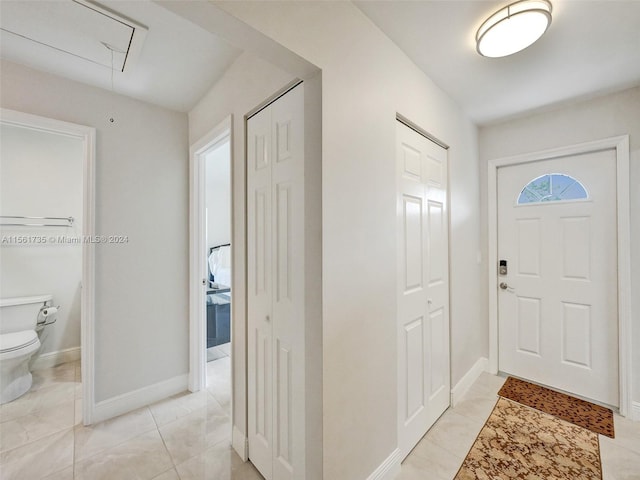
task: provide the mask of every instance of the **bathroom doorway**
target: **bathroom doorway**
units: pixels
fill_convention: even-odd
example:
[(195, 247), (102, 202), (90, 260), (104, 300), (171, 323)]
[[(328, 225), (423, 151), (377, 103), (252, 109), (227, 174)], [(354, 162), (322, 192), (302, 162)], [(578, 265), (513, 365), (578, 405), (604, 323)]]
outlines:
[(30, 396), (50, 397), (73, 404), (73, 414), (65, 417), (67, 422), (90, 424), (93, 416), (93, 346), (94, 243), (86, 240), (94, 237), (94, 179), (95, 129), (83, 126), (6, 109), (0, 109), (0, 124), (2, 143), (1, 161), (2, 177), (0, 205), (2, 243), (1, 251), (0, 287), (4, 305), (32, 304), (38, 299), (43, 305), (35, 305), (35, 329), (40, 345), (29, 361), (32, 383), (26, 393), (12, 401), (31, 405)]

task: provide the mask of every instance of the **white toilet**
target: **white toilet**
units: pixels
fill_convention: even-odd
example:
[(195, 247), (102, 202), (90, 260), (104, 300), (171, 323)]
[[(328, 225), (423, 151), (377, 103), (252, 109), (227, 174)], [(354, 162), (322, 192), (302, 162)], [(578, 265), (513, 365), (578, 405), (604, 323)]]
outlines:
[[(19, 297), (0, 299), (0, 404), (4, 404), (13, 400), (28, 392), (32, 384), (32, 376), (29, 369), (29, 361), (32, 356), (40, 347), (40, 342), (36, 330), (37, 323), (44, 320), (41, 311), (43, 307), (47, 307), (53, 299), (52, 295), (39, 295), (41, 296)], [(46, 318), (47, 322), (55, 320), (55, 318)]]

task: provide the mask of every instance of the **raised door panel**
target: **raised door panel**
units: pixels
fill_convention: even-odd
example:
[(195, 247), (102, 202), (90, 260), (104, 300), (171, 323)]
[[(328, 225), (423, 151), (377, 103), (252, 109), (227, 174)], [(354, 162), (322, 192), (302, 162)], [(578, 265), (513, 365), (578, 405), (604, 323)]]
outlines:
[(538, 298), (532, 298), (517, 296), (517, 316), (515, 320), (516, 324), (516, 350), (520, 353), (538, 356), (540, 355), (541, 306), (541, 300)]
[(446, 239), (446, 231), (447, 227), (444, 209), (442, 203), (437, 201), (430, 200), (427, 202), (428, 208), (428, 247), (429, 263), (428, 284), (430, 288), (442, 285), (445, 281), (448, 267), (448, 262)]
[(284, 470), (287, 477), (292, 476), (293, 472), (293, 434), (292, 430), (293, 424), (293, 356), (290, 347), (285, 345), (280, 341), (276, 341), (276, 382), (275, 389), (276, 397), (275, 402), (276, 408), (275, 412), (276, 416), (274, 423), (276, 427), (275, 437), (276, 441), (275, 446), (275, 460), (278, 465), (276, 471), (280, 471)]
[(520, 218), (516, 220), (518, 241), (516, 258), (518, 275), (525, 276), (540, 277), (540, 272), (541, 229), (540, 226), (541, 222), (540, 218)]
[(429, 363), (430, 370), (429, 379), (429, 399), (431, 400), (446, 390), (448, 393), (448, 370), (447, 366), (448, 350), (448, 334), (447, 336), (448, 325), (446, 321), (446, 315), (445, 308), (442, 307), (430, 312), (429, 317), (430, 336)]
[(406, 389), (405, 397), (406, 401), (404, 406), (403, 421), (407, 425), (418, 415), (425, 409), (425, 384), (426, 366), (423, 360), (425, 357), (425, 347), (424, 340), (425, 332), (424, 317), (419, 317), (406, 324), (404, 328), (404, 348), (406, 355), (405, 369), (403, 383)]
[(292, 186), (290, 182), (276, 184), (275, 195), (276, 207), (275, 230), (276, 234), (275, 243), (276, 250), (275, 263), (275, 283), (276, 289), (275, 293), (277, 302), (291, 301), (291, 263), (292, 221), (292, 206), (290, 201), (292, 193)]
[(562, 227), (562, 249), (563, 279), (590, 280), (591, 262), (591, 237), (590, 233), (591, 225), (590, 218), (585, 216), (579, 217), (565, 217), (561, 219)]
[(446, 171), (445, 158), (442, 157), (441, 153), (443, 153), (437, 149), (443, 150), (435, 145), (429, 145), (430, 151), (435, 149), (436, 155), (429, 153), (426, 156), (427, 169), (426, 167), (427, 176), (426, 180), (430, 187), (434, 187), (438, 189), (446, 190)]
[(577, 304), (566, 302), (562, 302), (562, 310), (563, 308), (561, 335), (562, 340), (561, 359), (563, 363), (584, 368), (591, 369), (592, 360), (591, 321), (591, 305)]
[[(269, 132), (264, 130), (253, 132), (253, 138), (247, 143), (249, 143), (252, 160), (248, 165), (253, 166), (255, 171), (261, 170), (269, 167), (270, 159), (270, 149)], [(253, 147), (253, 151), (251, 151), (251, 147)]]
[(291, 112), (286, 112), (283, 116), (275, 120), (274, 124), (275, 132), (275, 157), (277, 162), (283, 162), (293, 158), (293, 144), (294, 140), (292, 137), (292, 130), (297, 129), (299, 126), (292, 126), (292, 122), (293, 116)]
[(407, 293), (423, 287), (423, 222), (423, 211), (422, 198), (407, 195), (403, 195), (402, 202), (402, 221), (403, 233), (402, 251), (403, 289), (405, 293)]
[(252, 276), (254, 280), (251, 284), (253, 288), (255, 296), (268, 295), (269, 275), (268, 269), (269, 239), (269, 219), (270, 193), (265, 186), (253, 189), (254, 217), (254, 228), (252, 235), (254, 249), (254, 253), (252, 265)]
[(271, 365), (271, 340), (270, 336), (264, 334), (260, 329), (256, 328), (254, 333), (255, 343), (253, 347), (255, 353), (252, 366), (255, 373), (254, 385), (255, 399), (253, 406), (255, 421), (253, 430), (256, 440), (265, 448), (270, 449), (272, 434), (271, 415), (271, 404), (270, 399), (272, 395), (271, 378), (272, 378)]
[(402, 177), (420, 184), (422, 183), (423, 169), (423, 163), (420, 151), (410, 145), (404, 144), (401, 145), (401, 161)]

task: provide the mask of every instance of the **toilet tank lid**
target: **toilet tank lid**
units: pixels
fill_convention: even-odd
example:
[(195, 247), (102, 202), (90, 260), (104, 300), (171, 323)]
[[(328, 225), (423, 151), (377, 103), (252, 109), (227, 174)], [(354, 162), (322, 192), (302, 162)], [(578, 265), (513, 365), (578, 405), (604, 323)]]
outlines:
[(0, 307), (13, 306), (38, 303), (43, 303), (47, 301), (51, 301), (53, 297), (51, 294), (47, 295), (28, 296), (22, 297), (18, 297), (4, 298), (0, 299)]

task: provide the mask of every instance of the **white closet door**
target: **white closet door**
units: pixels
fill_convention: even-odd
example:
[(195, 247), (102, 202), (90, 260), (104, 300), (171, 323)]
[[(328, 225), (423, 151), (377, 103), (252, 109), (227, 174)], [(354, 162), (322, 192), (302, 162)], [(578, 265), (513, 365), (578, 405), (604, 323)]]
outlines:
[(448, 235), (447, 186), (447, 151), (398, 121), (396, 163), (397, 167), (398, 305), (398, 409), (399, 447), (404, 458), (449, 405), (450, 391), (449, 362)]
[(248, 270), (247, 274), (248, 316), (248, 435), (251, 461), (267, 480), (272, 479), (273, 437), (272, 419), (273, 401), (273, 391), (272, 350), (273, 336), (271, 304), (272, 293), (272, 168), (271, 111), (268, 107), (249, 119), (247, 129), (247, 226)]
[(302, 479), (305, 471), (304, 388), (305, 384), (304, 331), (304, 97), (303, 86), (299, 85), (248, 121), (248, 222), (249, 336), (249, 458), (266, 479), (281, 480)]

